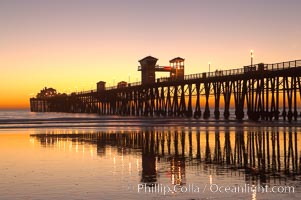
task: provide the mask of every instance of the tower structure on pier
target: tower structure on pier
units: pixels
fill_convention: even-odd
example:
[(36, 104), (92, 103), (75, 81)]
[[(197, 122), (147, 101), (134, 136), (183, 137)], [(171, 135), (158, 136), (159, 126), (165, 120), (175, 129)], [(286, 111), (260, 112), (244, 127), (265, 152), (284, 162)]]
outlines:
[(176, 58), (170, 60), (170, 65), (168, 66), (162, 66), (156, 65), (158, 59), (151, 56), (147, 56), (139, 61), (141, 66), (138, 67), (138, 71), (141, 71), (141, 76), (142, 84), (148, 84), (155, 83), (156, 79), (155, 72), (169, 72), (170, 74), (170, 80), (183, 80), (184, 78), (184, 59), (180, 57), (176, 57)]
[(156, 64), (158, 60), (158, 59), (151, 56), (148, 56), (140, 60), (139, 61), (139, 62), (141, 66), (138, 67), (138, 70), (141, 71), (141, 76), (142, 84), (156, 83), (155, 82), (155, 78)]
[(168, 62), (170, 62), (171, 69), (170, 73), (170, 77), (173, 79), (178, 79), (183, 80), (184, 78), (184, 60), (186, 60), (180, 57), (175, 57), (177, 58), (172, 59)]
[(102, 81), (98, 81), (100, 82), (97, 82), (97, 92), (100, 92), (105, 90), (105, 86), (106, 82)]

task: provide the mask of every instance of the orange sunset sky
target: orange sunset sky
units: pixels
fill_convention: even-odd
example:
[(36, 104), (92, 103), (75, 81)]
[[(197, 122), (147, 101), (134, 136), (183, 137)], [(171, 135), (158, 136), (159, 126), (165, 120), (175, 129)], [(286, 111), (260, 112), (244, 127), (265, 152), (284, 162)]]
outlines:
[[(208, 72), (208, 62), (211, 61), (211, 70), (239, 68), (250, 64), (250, 50), (254, 49), (254, 63), (264, 62), (269, 63), (301, 59), (301, 1), (295, 0), (254, 0), (250, 1), (238, 0), (219, 1), (215, 0), (154, 0), (150, 1), (132, 0), (28, 0), (0, 0), (0, 66), (1, 70), (0, 89), (0, 108), (27, 108), (29, 104), (29, 99), (45, 86), (54, 88), (62, 92), (89, 90), (96, 87), (96, 82), (102, 80), (107, 82), (107, 87), (122, 80), (134, 82), (140, 79), (140, 74), (137, 70), (138, 60), (149, 55), (157, 57), (159, 65), (168, 65), (170, 59), (179, 56), (185, 58), (185, 74)], [(158, 76), (167, 76), (162, 73)]]

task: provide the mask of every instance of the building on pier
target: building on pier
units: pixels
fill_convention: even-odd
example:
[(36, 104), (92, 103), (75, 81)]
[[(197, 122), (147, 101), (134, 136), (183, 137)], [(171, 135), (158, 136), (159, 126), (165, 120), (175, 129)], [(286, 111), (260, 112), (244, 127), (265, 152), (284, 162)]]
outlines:
[(57, 95), (57, 91), (54, 89), (52, 88), (48, 88), (46, 87), (40, 91), (41, 92), (37, 94), (38, 99), (40, 97), (51, 97)]
[(170, 78), (173, 79), (179, 79), (183, 80), (184, 78), (184, 59), (180, 57), (177, 57), (171, 60), (170, 61), (171, 70), (170, 73)]
[(139, 61), (141, 66), (138, 67), (138, 71), (141, 71), (141, 76), (142, 84), (150, 84), (155, 83), (156, 79), (156, 78), (155, 72), (169, 72), (170, 75), (169, 79), (172, 80), (183, 80), (184, 78), (184, 59), (180, 57), (176, 57), (176, 58), (170, 60), (170, 65), (168, 66), (162, 66), (156, 65), (158, 59), (151, 56), (147, 56)]
[(97, 92), (104, 91), (105, 90), (105, 86), (106, 82), (102, 81), (98, 81), (100, 82), (97, 82)]
[(141, 76), (142, 84), (156, 83), (155, 82), (155, 72), (156, 64), (158, 60), (158, 59), (151, 56), (148, 56), (140, 60), (139, 61), (139, 62), (141, 66), (138, 67), (138, 71), (141, 71)]
[(127, 82), (123, 81), (120, 81), (119, 83), (118, 81), (117, 88), (123, 88), (127, 87)]

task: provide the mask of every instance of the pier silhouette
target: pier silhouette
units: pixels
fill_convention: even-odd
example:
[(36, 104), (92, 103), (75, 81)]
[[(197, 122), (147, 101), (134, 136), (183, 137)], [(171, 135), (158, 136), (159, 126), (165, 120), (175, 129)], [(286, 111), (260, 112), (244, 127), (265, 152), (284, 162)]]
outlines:
[[(301, 60), (269, 64), (260, 63), (233, 70), (222, 70), (214, 72), (184, 75), (184, 59), (179, 57), (170, 60), (170, 66), (160, 66), (156, 65), (157, 59), (153, 57), (149, 56), (139, 61), (141, 65), (137, 68), (141, 72), (142, 82), (128, 83), (123, 81), (112, 87), (106, 87), (105, 82), (101, 81), (97, 83), (97, 90), (91, 90), (83, 92), (74, 92), (69, 95), (65, 94), (48, 93), (47, 87), (39, 93), (36, 98), (30, 98), (30, 107), (32, 112), (57, 112), (80, 113), (96, 113), (103, 115), (141, 116), (174, 117), (190, 117), (207, 119), (212, 116), (216, 119), (220, 119), (222, 114), (224, 119), (229, 119), (231, 113), (230, 110), (234, 108), (234, 115), (237, 120), (241, 120), (247, 118), (255, 121), (264, 120), (268, 121), (272, 120), (276, 121), (280, 119), (291, 121), (300, 119), (301, 85)], [(166, 78), (155, 78), (155, 71), (163, 71), (167, 72), (171, 75)], [(213, 116), (211, 110), (213, 107)]]

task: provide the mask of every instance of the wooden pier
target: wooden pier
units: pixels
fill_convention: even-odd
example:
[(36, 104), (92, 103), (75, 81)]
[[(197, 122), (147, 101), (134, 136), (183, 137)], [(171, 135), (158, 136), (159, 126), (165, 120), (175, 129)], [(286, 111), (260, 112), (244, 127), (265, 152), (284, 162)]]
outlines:
[[(296, 120), (300, 118), (301, 100), (301, 60), (290, 61), (272, 64), (265, 64), (261, 63), (237, 69), (187, 75), (184, 75), (184, 59), (178, 57), (170, 61), (171, 66), (161, 67), (156, 65), (157, 58), (147, 57), (139, 61), (141, 65), (138, 69), (142, 71), (142, 82), (128, 83), (112, 87), (105, 87), (105, 82), (99, 82), (97, 90), (73, 93), (69, 95), (63, 94), (40, 94), (35, 98), (30, 98), (30, 107), (32, 112), (57, 112), (80, 113), (97, 113), (101, 115), (148, 116), (175, 117), (187, 117), (202, 118), (206, 119), (210, 117), (229, 119), (231, 107), (235, 110), (235, 119), (240, 120), (247, 118), (255, 121), (262, 120), (277, 120), (281, 119), (291, 121)], [(166, 71), (170, 72), (170, 77), (156, 79), (154, 75), (156, 71)]]

